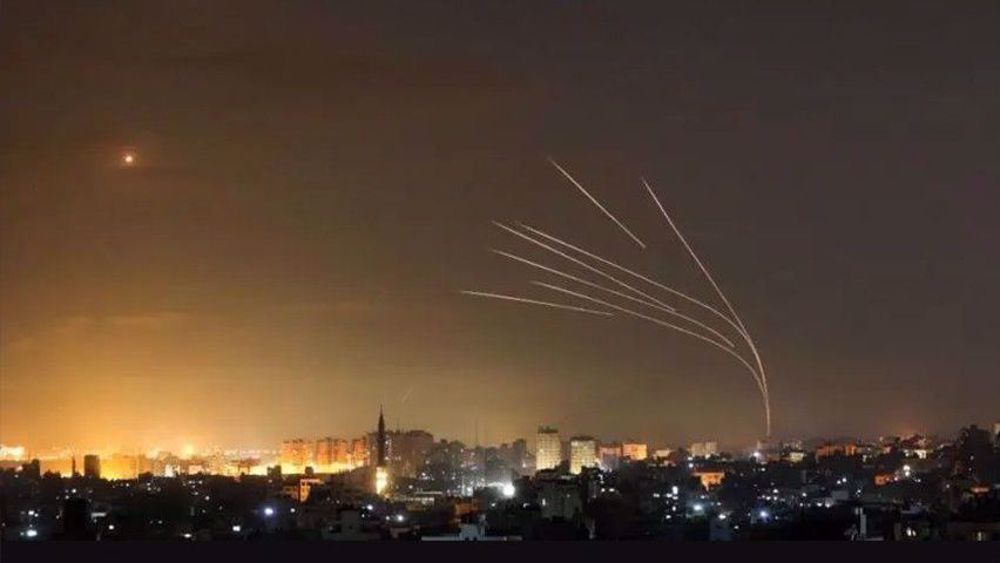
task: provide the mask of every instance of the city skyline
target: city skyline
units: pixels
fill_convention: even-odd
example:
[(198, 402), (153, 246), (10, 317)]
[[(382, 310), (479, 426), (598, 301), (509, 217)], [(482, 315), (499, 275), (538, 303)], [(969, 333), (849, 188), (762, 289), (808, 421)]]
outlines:
[[(484, 250), (510, 243), (489, 222), (515, 217), (622, 260), (707, 301), (715, 297), (648, 201), (639, 177), (647, 178), (739, 310), (767, 364), (775, 437), (935, 434), (996, 418), (1000, 358), (998, 228), (998, 134), (996, 14), (913, 6), (903, 12), (879, 5), (862, 15), (844, 6), (724, 7), (692, 2), (669, 6), (559, 5), (330, 5), (252, 1), (237, 5), (137, 2), (114, 7), (13, 1), (0, 5), (0, 321), (0, 443), (48, 447), (265, 446), (293, 436), (368, 432), (371, 406), (385, 403), (389, 426), (419, 427), (471, 443), (531, 437), (541, 423), (584, 434), (678, 444), (705, 438), (746, 444), (763, 437), (757, 391), (738, 365), (705, 345), (619, 321), (583, 322), (572, 312), (536, 311), (468, 299), (461, 288), (525, 289), (523, 274)], [(563, 165), (656, 253), (637, 248), (551, 169), (548, 156)]]
[[(720, 451), (738, 454), (748, 452), (763, 443), (774, 445), (798, 443), (820, 443), (832, 441), (878, 441), (891, 438), (926, 437), (937, 438), (949, 436), (953, 431), (931, 431), (911, 429), (901, 433), (825, 434), (773, 436), (769, 441), (761, 437), (752, 441), (733, 441), (706, 434), (671, 440), (648, 439), (636, 434), (611, 434), (593, 429), (578, 431), (571, 427), (559, 427), (549, 424), (536, 425), (535, 430), (522, 435), (493, 439), (475, 429), (470, 437), (465, 438), (454, 432), (440, 432), (418, 425), (405, 426), (397, 424), (386, 426), (386, 431), (392, 434), (415, 432), (428, 433), (435, 441), (458, 442), (470, 448), (494, 448), (509, 445), (520, 440), (527, 441), (533, 450), (539, 447), (542, 433), (551, 433), (564, 450), (575, 437), (585, 437), (600, 445), (642, 444), (651, 452), (658, 448), (697, 448), (699, 444), (712, 443)], [(278, 452), (287, 444), (293, 442), (316, 442), (327, 440), (354, 442), (376, 434), (379, 425), (372, 424), (356, 432), (333, 429), (320, 430), (285, 436), (274, 442), (249, 444), (215, 443), (178, 439), (172, 444), (98, 444), (72, 445), (64, 443), (55, 445), (33, 446), (13, 442), (1, 443), (4, 453), (0, 459), (25, 461), (35, 457), (51, 460), (69, 454), (82, 458), (85, 454), (142, 455), (154, 458), (160, 455), (172, 455), (187, 459), (225, 452), (236, 454), (259, 452)], [(1000, 431), (1000, 421), (983, 421), (968, 421), (968, 425)], [(553, 466), (548, 462), (545, 467)]]

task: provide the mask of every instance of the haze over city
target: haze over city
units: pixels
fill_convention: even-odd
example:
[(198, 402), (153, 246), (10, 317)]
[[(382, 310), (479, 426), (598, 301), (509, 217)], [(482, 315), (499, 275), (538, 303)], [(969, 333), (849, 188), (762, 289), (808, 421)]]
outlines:
[[(706, 439), (745, 445), (765, 434), (755, 383), (730, 359), (697, 342), (630, 322), (472, 299), (461, 289), (490, 288), (529, 294), (524, 273), (486, 249), (518, 250), (490, 220), (517, 220), (538, 225), (635, 266), (707, 301), (716, 297), (649, 202), (638, 177), (648, 179), (741, 313), (768, 367), (774, 437), (935, 433), (995, 420), (1000, 392), (998, 222), (1000, 83), (995, 21), (972, 11), (941, 14), (924, 8), (756, 7), (700, 2), (651, 6), (585, 2), (572, 11), (557, 3), (284, 3), (256, 2), (127, 2), (102, 10), (81, 2), (3, 2), (0, 39), (0, 442), (31, 448), (273, 447), (295, 436), (358, 436), (372, 430), (379, 404), (386, 406), (389, 427), (418, 428), (469, 442), (498, 443), (534, 435), (540, 423), (614, 439), (677, 444)], [(549, 156), (564, 165), (648, 244), (639, 250), (552, 168)]]

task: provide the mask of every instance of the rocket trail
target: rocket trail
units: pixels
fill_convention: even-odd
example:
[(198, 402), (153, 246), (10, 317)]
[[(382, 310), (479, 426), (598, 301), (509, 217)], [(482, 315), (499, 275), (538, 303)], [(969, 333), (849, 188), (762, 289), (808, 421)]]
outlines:
[(599, 304), (680, 332), (694, 337), (710, 344), (722, 350), (735, 358), (749, 370), (762, 395), (766, 395), (766, 390), (753, 367), (737, 353), (718, 342), (705, 336), (678, 326), (608, 302), (580, 293), (558, 286), (533, 280), (533, 284)]
[(581, 248), (552, 235), (523, 223), (518, 223), (521, 227), (537, 235), (612, 267), (688, 301), (701, 307), (719, 317), (745, 338), (744, 330), (726, 315), (710, 305), (700, 300), (674, 289), (648, 277)]
[(517, 302), (542, 306), (559, 309), (603, 316), (614, 316), (612, 312), (594, 310), (576, 306), (554, 303), (507, 295), (478, 291), (462, 290), (459, 292), (467, 295), (483, 297)]
[(575, 186), (599, 209), (636, 243), (641, 248), (645, 249), (646, 245), (638, 238), (620, 221), (609, 211), (594, 197), (567, 171), (551, 158), (548, 158), (549, 162), (564, 176)]
[[(737, 324), (738, 324), (745, 339), (755, 357), (763, 384), (765, 397), (764, 398), (766, 406), (769, 400), (768, 396), (766, 374), (756, 347), (744, 324), (730, 302), (707, 269), (674, 223), (651, 187), (645, 179), (641, 178), (643, 184), (669, 225), (726, 306)], [(769, 409), (765, 408), (768, 414), (767, 423), (767, 435), (770, 436), (770, 418)]]
[(723, 341), (731, 348), (735, 347), (734, 343), (725, 336), (711, 327), (693, 318), (678, 312), (673, 307), (663, 307), (652, 302), (646, 301), (590, 281), (532, 261), (501, 250), (491, 249), (494, 253), (548, 272), (599, 290), (627, 299), (681, 318), (698, 326), (711, 333)]
[[(624, 292), (553, 267), (518, 256), (509, 252), (493, 249), (496, 254), (585, 286), (684, 320), (691, 325), (678, 326), (653, 313), (645, 314), (643, 309), (635, 310), (557, 285), (536, 281), (532, 284), (599, 305), (605, 310), (477, 291), (461, 291), (465, 294), (512, 301), (603, 316), (615, 316), (615, 311), (682, 333), (707, 343), (734, 357), (751, 375), (762, 397), (767, 437), (771, 436), (771, 411), (767, 377), (760, 354), (744, 323), (705, 265), (680, 231), (647, 181), (642, 177), (641, 182), (670, 227), (707, 280), (725, 307), (710, 303), (677, 290), (647, 276), (524, 223), (517, 223), (516, 228), (494, 221), (496, 226), (613, 283)], [(693, 304), (725, 322), (725, 327), (712, 322), (717, 328), (735, 331), (752, 353), (756, 366), (749, 360), (749, 356), (721, 332), (708, 324), (678, 311), (679, 303), (668, 304), (633, 285), (635, 279), (654, 287)], [(647, 246), (565, 169), (550, 157), (549, 162), (610, 220), (643, 250)], [(607, 266), (632, 278), (627, 282), (613, 275), (603, 266)]]
[(609, 280), (624, 288), (635, 293), (668, 309), (673, 309), (669, 305), (658, 299), (624, 282), (617, 278), (557, 249), (534, 238), (496, 221), (493, 221), (493, 224), (517, 236), (553, 253)]

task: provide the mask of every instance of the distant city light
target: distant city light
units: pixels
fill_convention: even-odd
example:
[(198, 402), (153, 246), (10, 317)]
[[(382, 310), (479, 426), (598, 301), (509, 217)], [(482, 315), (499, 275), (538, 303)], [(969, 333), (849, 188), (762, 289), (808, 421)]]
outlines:
[(516, 492), (515, 486), (511, 483), (505, 483), (502, 488), (502, 492), (505, 497), (510, 498), (514, 496)]
[(263, 511), (265, 516), (269, 517), (274, 515), (275, 513), (275, 509), (270, 506), (266, 506)]
[(20, 461), (25, 458), (26, 450), (24, 446), (6, 446), (0, 445), (0, 460)]
[(692, 507), (695, 512), (701, 512), (704, 510), (704, 506), (699, 503), (695, 503)]
[(402, 514), (397, 514), (396, 517), (396, 521), (398, 522), (402, 522), (405, 520), (405, 516)]
[(235, 533), (240, 533), (242, 528), (241, 527), (240, 525), (233, 525), (232, 527), (232, 531)]
[(30, 528), (25, 531), (25, 536), (29, 538), (34, 538), (38, 536), (38, 531), (34, 529)]
[(758, 514), (761, 519), (765, 519), (765, 520), (769, 518), (769, 514), (767, 510), (760, 510)]

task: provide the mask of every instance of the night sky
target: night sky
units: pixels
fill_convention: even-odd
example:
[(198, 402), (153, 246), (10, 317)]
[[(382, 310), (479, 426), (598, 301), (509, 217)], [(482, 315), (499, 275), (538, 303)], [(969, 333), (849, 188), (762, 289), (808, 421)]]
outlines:
[[(419, 427), (449, 438), (493, 443), (531, 435), (542, 422), (570, 433), (671, 443), (712, 438), (728, 444), (751, 441), (764, 433), (760, 399), (747, 372), (729, 357), (700, 342), (619, 315), (611, 319), (462, 296), (460, 289), (480, 289), (567, 302), (527, 283), (540, 274), (488, 253), (494, 247), (545, 258), (489, 222), (525, 220), (708, 300), (714, 296), (650, 202), (638, 179), (647, 177), (754, 334), (768, 369), (776, 437), (954, 430), (1000, 417), (1000, 220), (1000, 7), (995, 3), (879, 3), (609, 2), (52, 2), (8, 0), (0, 4), (0, 439), (6, 444), (78, 447), (271, 446), (288, 437), (355, 436), (373, 427), (381, 401), (390, 426)], [(642, 252), (550, 166), (549, 155), (565, 166), (650, 246)], [(120, 165), (125, 151), (135, 151), (133, 166)]]

